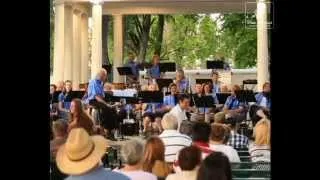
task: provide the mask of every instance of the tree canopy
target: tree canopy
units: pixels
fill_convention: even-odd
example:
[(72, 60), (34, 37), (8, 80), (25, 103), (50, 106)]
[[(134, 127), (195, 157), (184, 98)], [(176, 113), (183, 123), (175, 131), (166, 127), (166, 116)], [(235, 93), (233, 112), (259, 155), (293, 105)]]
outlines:
[[(221, 14), (215, 19), (209, 14), (173, 15), (132, 15), (124, 16), (124, 60), (126, 61), (129, 51), (137, 55), (139, 61), (150, 61), (154, 53), (159, 54), (161, 58), (176, 62), (180, 66), (189, 69), (197, 67), (204, 67), (205, 61), (217, 58), (224, 59), (232, 62), (235, 68), (247, 68), (256, 66), (257, 46), (257, 29), (250, 29), (245, 27), (245, 18), (255, 21), (255, 14), (250, 14), (246, 16), (244, 14), (231, 13), (229, 14)], [(103, 38), (106, 42), (102, 47), (108, 50), (104, 52), (104, 60), (112, 63), (113, 57), (113, 19), (110, 15), (104, 24), (108, 28), (104, 28)], [(50, 67), (52, 67), (53, 53), (54, 15), (54, 10), (50, 2), (51, 8), (50, 13), (50, 32), (51, 44)]]

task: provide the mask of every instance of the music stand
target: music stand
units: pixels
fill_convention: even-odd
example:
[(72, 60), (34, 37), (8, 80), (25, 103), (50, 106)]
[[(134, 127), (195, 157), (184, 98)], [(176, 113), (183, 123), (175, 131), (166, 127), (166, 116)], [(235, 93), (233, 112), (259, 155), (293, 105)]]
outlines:
[(194, 103), (195, 103), (196, 107), (201, 108), (214, 108), (216, 107), (214, 103), (214, 98), (211, 96), (201, 96), (203, 97), (198, 98), (200, 97), (196, 98), (196, 99)]
[(131, 67), (117, 67), (117, 68), (119, 75), (124, 76), (125, 76), (125, 84), (128, 84), (126, 82), (127, 76), (131, 76), (134, 75), (132, 71)]
[(140, 91), (138, 94), (139, 100), (140, 100), (145, 103), (163, 103), (163, 93), (160, 91)]
[(196, 84), (198, 84), (211, 83), (212, 85), (212, 80), (210, 79), (196, 79)]
[(160, 72), (165, 72), (163, 73), (168, 72), (175, 72), (176, 70), (176, 64), (174, 63), (169, 62), (167, 63), (160, 63), (159, 66)]
[(172, 82), (173, 84), (173, 80), (171, 79), (156, 79), (156, 81), (160, 90), (162, 90), (165, 86), (167, 89)]
[(235, 92), (237, 97), (239, 101), (244, 103), (247, 104), (249, 102), (256, 102), (255, 96), (253, 91), (251, 90), (240, 90)]
[(243, 85), (242, 85), (244, 90), (245, 88), (246, 90), (245, 85), (254, 85), (251, 89), (252, 91), (257, 84), (257, 80), (255, 79), (246, 79), (248, 80), (243, 80)]
[(225, 103), (227, 99), (231, 94), (232, 93), (216, 93), (217, 99), (218, 97), (219, 104), (225, 104)]
[(207, 70), (208, 69), (224, 69), (224, 63), (225, 65), (224, 61), (219, 60), (215, 60), (213, 61), (206, 61)]

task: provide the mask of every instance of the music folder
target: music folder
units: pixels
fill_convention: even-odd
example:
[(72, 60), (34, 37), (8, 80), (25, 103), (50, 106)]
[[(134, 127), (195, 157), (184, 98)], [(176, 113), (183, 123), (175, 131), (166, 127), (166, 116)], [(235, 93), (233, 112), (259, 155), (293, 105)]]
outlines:
[(167, 87), (167, 89), (172, 82), (173, 84), (173, 80), (171, 79), (156, 79), (156, 81), (160, 90), (161, 90), (165, 87)]
[(224, 69), (224, 65), (225, 65), (224, 61), (219, 60), (216, 60), (212, 61), (206, 61), (207, 69)]
[(226, 101), (229, 95), (230, 97), (231, 93), (216, 93), (217, 99), (218, 97), (219, 104), (225, 104)]
[(141, 100), (144, 103), (163, 103), (163, 93), (160, 91), (141, 91), (138, 93), (138, 97), (140, 101)]
[(159, 66), (160, 72), (175, 72), (176, 70), (176, 64), (174, 63), (169, 62), (165, 63), (160, 63)]
[(214, 102), (214, 98), (211, 96), (200, 96), (202, 97), (198, 97), (194, 98), (196, 107), (201, 108), (207, 108), (216, 107)]
[(212, 85), (212, 79), (196, 79), (196, 84), (198, 84), (211, 83)]
[(240, 102), (256, 102), (255, 96), (253, 91), (251, 90), (240, 90), (235, 92), (237, 97)]
[(126, 76), (124, 75), (128, 76), (133, 75), (133, 73), (131, 67), (117, 67), (117, 68), (119, 75)]

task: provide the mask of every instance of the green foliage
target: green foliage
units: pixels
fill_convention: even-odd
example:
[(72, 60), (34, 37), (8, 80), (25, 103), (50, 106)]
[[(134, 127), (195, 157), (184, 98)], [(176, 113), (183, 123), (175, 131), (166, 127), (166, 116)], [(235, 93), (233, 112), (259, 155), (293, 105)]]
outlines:
[[(234, 64), (236, 68), (247, 68), (252, 67), (256, 65), (257, 49), (257, 30), (255, 29), (245, 28), (245, 14), (239, 14), (233, 13), (231, 14), (227, 14), (221, 15), (219, 20), (223, 22), (222, 28), (220, 32), (220, 37), (221, 41), (220, 42), (219, 53), (223, 54), (226, 57), (234, 60)], [(255, 21), (255, 15), (250, 13), (247, 17), (250, 21)]]

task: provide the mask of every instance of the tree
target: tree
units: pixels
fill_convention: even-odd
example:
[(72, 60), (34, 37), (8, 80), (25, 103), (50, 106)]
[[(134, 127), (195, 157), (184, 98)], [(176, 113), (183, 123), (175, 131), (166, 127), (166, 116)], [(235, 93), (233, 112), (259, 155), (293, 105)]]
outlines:
[(109, 23), (110, 19), (109, 15), (103, 15), (102, 18), (102, 58), (103, 64), (110, 64), (109, 56), (108, 51), (108, 44), (109, 40), (108, 42), (109, 28)]
[(252, 67), (256, 65), (257, 50), (257, 34), (256, 29), (245, 28), (245, 18), (249, 19), (246, 20), (255, 21), (255, 14), (249, 14), (246, 18), (245, 14), (240, 14), (232, 13), (230, 14), (225, 14), (220, 16), (219, 18), (223, 23), (221, 31), (221, 35), (220, 52), (230, 59), (233, 59), (236, 68), (245, 68)]
[(165, 20), (164, 15), (158, 15), (157, 26), (157, 34), (155, 44), (155, 48), (154, 53), (159, 54), (160, 56), (161, 52), (161, 47), (163, 39), (163, 35), (164, 27)]

